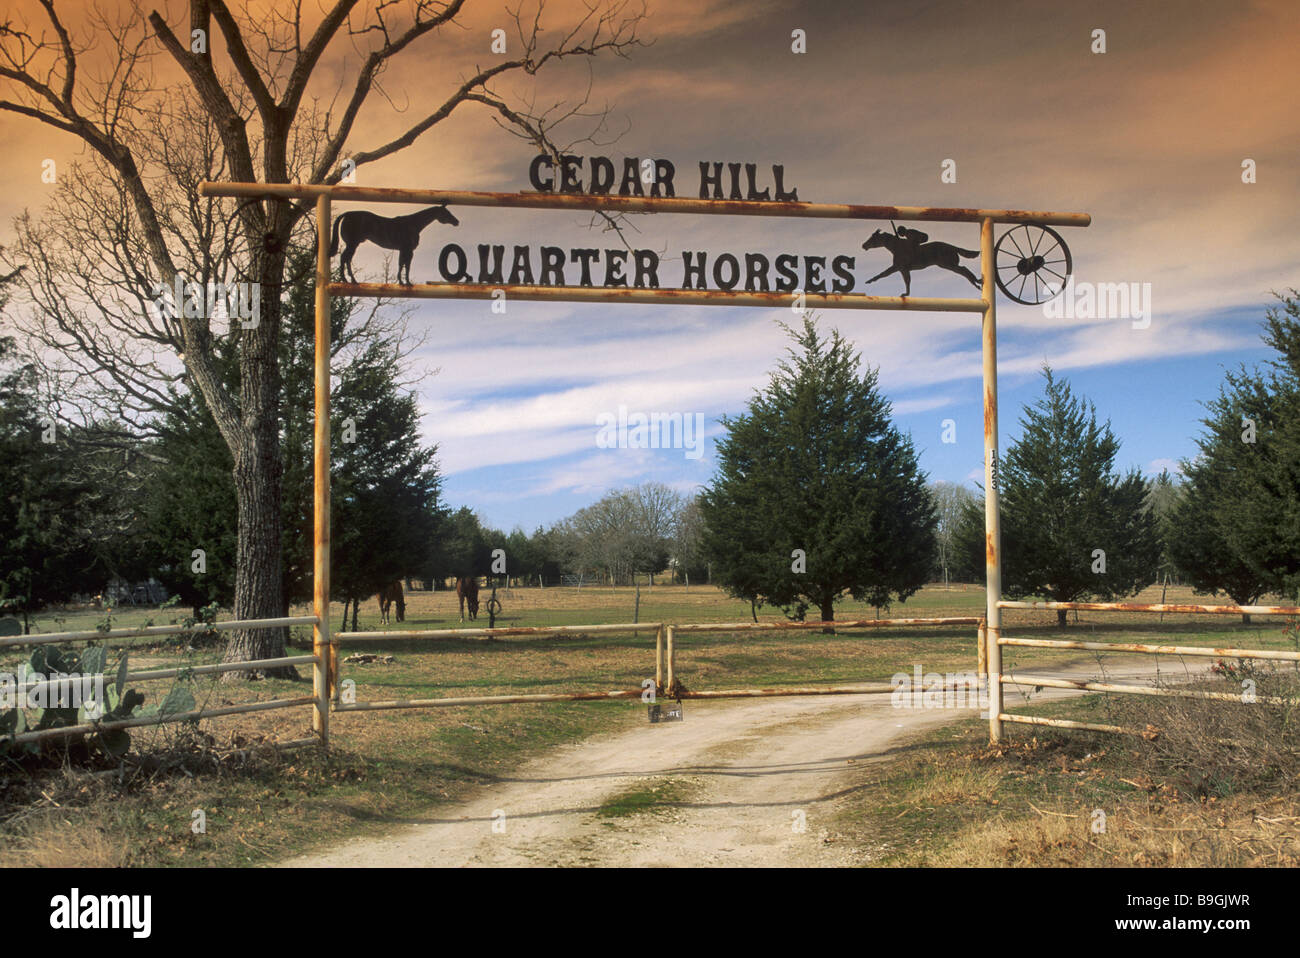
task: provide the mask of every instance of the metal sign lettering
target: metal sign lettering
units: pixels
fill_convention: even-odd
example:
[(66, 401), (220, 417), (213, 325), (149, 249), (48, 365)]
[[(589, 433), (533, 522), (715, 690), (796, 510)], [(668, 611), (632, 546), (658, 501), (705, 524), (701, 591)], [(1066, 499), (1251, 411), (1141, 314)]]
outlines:
[[(480, 243), (471, 251), (455, 242), (442, 245), (436, 256), (439, 283), (489, 287), (514, 286), (660, 290), (660, 255), (649, 249), (538, 246)], [(743, 253), (684, 250), (681, 254), (681, 277), (674, 289), (820, 294), (847, 294), (855, 292), (857, 257), (849, 254)], [(564, 194), (598, 198), (631, 197), (676, 198), (677, 167), (668, 159), (625, 157), (619, 164), (607, 157), (564, 154), (557, 159), (542, 153), (528, 167), (528, 181), (540, 194)], [(995, 249), (995, 283), (1011, 300), (1031, 306), (1049, 301), (1064, 289), (1073, 265), (1069, 250), (1061, 236), (1045, 224), (1021, 223), (1002, 235)], [(410, 263), (422, 230), (434, 221), (456, 227), (461, 222), (443, 203), (403, 217), (385, 217), (366, 211), (349, 211), (336, 218), (329, 255), (337, 255), (342, 237), (341, 276), (355, 285), (350, 262), (358, 244), (368, 241), (399, 252), (398, 283), (411, 286)], [(892, 254), (892, 265), (861, 283), (863, 287), (897, 272), (904, 281), (903, 297), (911, 297), (911, 272), (934, 266), (953, 272), (980, 290), (982, 280), (959, 260), (979, 258), (980, 251), (930, 239), (926, 232), (893, 224), (892, 232), (877, 228), (861, 245), (865, 252), (880, 249)], [(786, 189), (784, 166), (772, 164), (769, 185), (762, 186), (758, 163), (700, 161), (698, 189), (699, 199), (757, 206), (799, 203), (797, 188)]]

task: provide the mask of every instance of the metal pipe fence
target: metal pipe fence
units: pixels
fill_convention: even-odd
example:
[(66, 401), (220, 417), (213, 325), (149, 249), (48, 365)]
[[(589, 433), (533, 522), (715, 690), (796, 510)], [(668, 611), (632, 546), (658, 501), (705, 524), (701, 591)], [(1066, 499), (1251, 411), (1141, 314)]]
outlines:
[[(1239, 659), (1300, 663), (1300, 651), (1107, 642), (1009, 637), (981, 630), (982, 660), (987, 663), (987, 678), (991, 701), (990, 716), (1001, 722), (1115, 733), (1139, 734), (1134, 730), (1111, 725), (1008, 713), (1004, 709), (1003, 685), (1206, 700), (1240, 704), (1297, 705), (1297, 700), (1273, 696), (1258, 696), (1248, 699), (1240, 694), (1117, 683), (1082, 681), (1048, 677), (1019, 679), (1002, 669), (1000, 651), (1004, 647), (1016, 647)], [(998, 600), (996, 608), (1036, 611), (1086, 611), (1152, 614), (1181, 613), (1203, 615), (1247, 615), (1291, 617), (1300, 615), (1300, 607), (1267, 605), (1240, 606), (1234, 605), (1024, 601)], [(1000, 724), (998, 733), (991, 736), (996, 741), (1001, 739)]]

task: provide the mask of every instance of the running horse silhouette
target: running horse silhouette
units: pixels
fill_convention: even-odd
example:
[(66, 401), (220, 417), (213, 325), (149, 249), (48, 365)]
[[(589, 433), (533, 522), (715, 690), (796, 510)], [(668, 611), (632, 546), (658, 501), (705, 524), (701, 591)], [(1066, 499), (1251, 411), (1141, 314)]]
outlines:
[(894, 235), (878, 228), (863, 245), (863, 249), (885, 248), (893, 254), (893, 265), (865, 282), (872, 283), (896, 271), (902, 274), (905, 284), (904, 296), (910, 296), (910, 272), (935, 265), (966, 277), (976, 288), (981, 288), (981, 281), (969, 269), (959, 264), (958, 257), (972, 258), (980, 255), (978, 251), (965, 249), (943, 242), (928, 242), (928, 235), (920, 231), (898, 226)]
[(436, 221), (454, 226), (459, 225), (459, 220), (447, 209), (446, 204), (439, 204), (405, 216), (385, 217), (366, 211), (347, 211), (334, 220), (329, 256), (333, 257), (337, 252), (341, 235), (344, 247), (340, 263), (341, 277), (350, 282), (356, 282), (351, 263), (354, 252), (361, 243), (368, 240), (383, 248), (400, 252), (397, 280), (400, 285), (405, 272), (405, 285), (411, 285), (410, 264), (422, 230), (431, 222)]

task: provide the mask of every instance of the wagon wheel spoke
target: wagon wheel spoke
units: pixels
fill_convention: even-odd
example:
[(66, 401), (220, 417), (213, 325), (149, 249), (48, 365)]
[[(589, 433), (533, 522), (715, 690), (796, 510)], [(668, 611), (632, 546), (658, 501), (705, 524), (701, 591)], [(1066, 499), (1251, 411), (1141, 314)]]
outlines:
[[(1015, 237), (1015, 229), (1007, 233), (1006, 236), (1016, 248), (1016, 249), (1022, 259), (1026, 255), (1021, 247)], [(1016, 227), (1020, 229), (1024, 227)]]

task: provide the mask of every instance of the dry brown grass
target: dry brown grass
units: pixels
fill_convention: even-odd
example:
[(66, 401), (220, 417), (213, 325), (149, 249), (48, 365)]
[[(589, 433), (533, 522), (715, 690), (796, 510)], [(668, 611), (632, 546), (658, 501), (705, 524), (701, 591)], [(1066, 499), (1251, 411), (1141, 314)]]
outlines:
[[(1173, 808), (1122, 807), (1107, 814), (1105, 833), (1092, 832), (1092, 810), (1078, 806), (1072, 811), (1030, 808), (1034, 815), (998, 815), (990, 821), (964, 826), (948, 844), (928, 857), (927, 864), (946, 867), (998, 866), (1067, 867), (1149, 866), (1154, 867), (1293, 867), (1300, 864), (1300, 836), (1296, 802), (1262, 809), (1252, 802), (1225, 802), (1207, 806), (1183, 805)], [(1272, 816), (1260, 817), (1262, 812), (1274, 812)]]
[[(840, 827), (863, 843), (887, 848), (878, 864), (953, 867), (1117, 867), (1292, 867), (1300, 865), (1300, 795), (1293, 791), (1244, 790), (1225, 796), (1198, 794), (1178, 784), (1175, 776), (1151, 777), (1146, 752), (1135, 739), (1049, 731), (996, 748), (987, 748), (983, 725), (969, 724), (932, 733), (918, 748), (881, 770), (843, 813)], [(1104, 813), (1104, 830), (1099, 830), (1097, 812)]]
[(1196, 797), (1226, 797), (1243, 792), (1263, 796), (1300, 793), (1300, 675), (1290, 666), (1279, 668), (1280, 663), (1248, 661), (1226, 663), (1220, 676), (1180, 687), (1223, 693), (1241, 694), (1243, 680), (1251, 683), (1256, 701), (1237, 703), (1180, 698), (1139, 699), (1135, 696), (1115, 696), (1111, 711), (1122, 726), (1149, 729), (1135, 744), (1138, 765), (1149, 778), (1169, 782), (1181, 791)]

